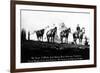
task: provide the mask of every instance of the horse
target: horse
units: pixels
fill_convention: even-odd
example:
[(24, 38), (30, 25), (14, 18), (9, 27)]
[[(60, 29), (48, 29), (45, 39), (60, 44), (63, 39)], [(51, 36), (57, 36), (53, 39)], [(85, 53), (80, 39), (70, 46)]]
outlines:
[(82, 43), (83, 37), (83, 36), (85, 33), (85, 32), (81, 30), (79, 34), (79, 43)]
[(71, 29), (69, 28), (67, 29), (66, 29), (60, 32), (60, 35), (61, 43), (63, 43), (63, 38), (65, 38), (65, 41), (66, 39), (68, 44), (68, 36), (71, 31)]
[(73, 35), (74, 42), (76, 45), (76, 42), (79, 37), (79, 36), (78, 32), (74, 32)]
[(43, 37), (45, 29), (41, 29), (41, 30), (34, 31), (36, 32), (36, 34), (38, 41), (42, 41), (41, 40), (43, 41)]
[(79, 31), (81, 32), (77, 32), (77, 31), (73, 33), (73, 35), (74, 43), (77, 44), (76, 42), (78, 38), (79, 39), (79, 43), (82, 43), (83, 37), (83, 36), (85, 33), (85, 31), (82, 31), (85, 29), (83, 28)]
[(48, 26), (45, 27), (45, 28), (38, 30), (36, 30), (31, 33), (30, 34), (30, 35), (36, 33), (37, 39), (39, 41), (43, 41), (43, 36), (46, 29), (50, 27)]
[(57, 31), (57, 27), (56, 27), (52, 29), (51, 28), (48, 32), (47, 30), (46, 37), (47, 35), (47, 41), (50, 42), (50, 41), (54, 43), (55, 35)]

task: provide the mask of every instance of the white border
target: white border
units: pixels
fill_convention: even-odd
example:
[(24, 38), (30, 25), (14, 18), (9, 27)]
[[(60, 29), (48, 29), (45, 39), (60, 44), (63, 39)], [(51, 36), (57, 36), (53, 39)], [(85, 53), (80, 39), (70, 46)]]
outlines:
[(18, 4), (17, 6), (16, 4), (16, 69), (30, 68), (34, 68), (47, 67), (53, 67), (57, 66), (55, 67), (60, 66), (70, 66), (79, 65), (83, 65), (94, 64), (94, 34), (92, 33), (90, 33), (90, 38), (91, 36), (90, 43), (90, 60), (86, 60), (76, 61), (64, 61), (50, 62), (46, 62), (32, 63), (19, 63), (21, 62), (20, 59), (21, 61), (20, 56), (21, 56), (20, 49), (21, 51), (20, 45), (21, 47), (20, 40), (20, 9), (31, 9), (35, 10), (33, 9), (37, 10), (41, 10), (39, 9), (46, 10), (53, 10), (57, 11), (55, 10), (68, 11), (73, 11), (86, 12), (90, 12), (90, 16), (92, 16), (90, 18), (91, 22), (90, 26), (91, 30), (91, 32), (94, 32), (94, 13), (93, 9), (89, 9), (75, 8), (69, 8), (65, 7), (67, 8), (61, 7), (56, 7), (42, 6), (27, 5), (22, 5)]

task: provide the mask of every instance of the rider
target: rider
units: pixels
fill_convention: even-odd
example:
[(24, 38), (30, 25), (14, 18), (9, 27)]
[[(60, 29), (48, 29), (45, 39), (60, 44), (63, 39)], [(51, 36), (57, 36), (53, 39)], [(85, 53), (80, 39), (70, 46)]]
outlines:
[(76, 28), (78, 35), (80, 32), (80, 27), (78, 23)]
[(78, 23), (77, 26), (76, 30), (79, 32), (80, 32), (80, 27)]

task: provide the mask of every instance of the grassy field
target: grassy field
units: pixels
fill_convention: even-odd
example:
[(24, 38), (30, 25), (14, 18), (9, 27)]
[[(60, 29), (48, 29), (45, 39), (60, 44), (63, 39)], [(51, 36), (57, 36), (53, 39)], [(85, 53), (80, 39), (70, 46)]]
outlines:
[(84, 60), (89, 59), (89, 45), (85, 46), (87, 45), (80, 45), (70, 44), (62, 43), (64, 44), (56, 43), (50, 43), (37, 41), (27, 40), (23, 42), (21, 42), (21, 62), (38, 62), (53, 61), (61, 61), (76, 60)]

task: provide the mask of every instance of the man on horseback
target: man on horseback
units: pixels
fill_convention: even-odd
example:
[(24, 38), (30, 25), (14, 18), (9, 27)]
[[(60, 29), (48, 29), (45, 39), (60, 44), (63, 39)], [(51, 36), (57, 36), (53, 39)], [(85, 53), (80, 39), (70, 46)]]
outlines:
[(79, 23), (76, 28), (76, 30), (73, 34), (74, 43), (77, 44), (77, 39), (79, 44), (80, 43), (81, 45), (83, 38), (84, 33), (85, 35), (85, 30), (84, 26), (81, 30), (79, 25)]
[(78, 37), (79, 39), (80, 28), (79, 24), (78, 23), (76, 29), (77, 31)]

